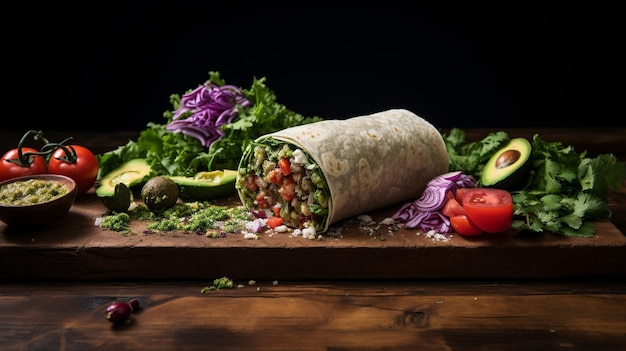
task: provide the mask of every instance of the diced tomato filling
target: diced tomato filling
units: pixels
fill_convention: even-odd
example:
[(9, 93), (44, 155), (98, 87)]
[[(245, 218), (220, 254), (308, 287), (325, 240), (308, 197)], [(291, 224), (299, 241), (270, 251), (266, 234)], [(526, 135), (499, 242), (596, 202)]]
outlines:
[(277, 168), (278, 169), (274, 169), (268, 172), (268, 177), (271, 182), (277, 185), (282, 185), (284, 176), (281, 170)]
[(256, 203), (258, 208), (263, 209), (269, 208), (269, 206), (270, 206), (263, 193), (259, 193), (261, 194), (257, 194), (256, 199), (255, 197)]
[(252, 192), (256, 192), (259, 188), (255, 181), (255, 176), (253, 175), (248, 175), (245, 180), (245, 184), (246, 188)]
[(283, 219), (280, 217), (268, 217), (267, 220), (267, 225), (271, 228), (273, 229), (281, 225), (282, 225)]
[(278, 165), (283, 175), (284, 174), (286, 176), (291, 174), (290, 163), (288, 159), (286, 158), (281, 158), (278, 163)]
[(281, 187), (280, 187), (278, 191), (280, 195), (283, 199), (287, 201), (291, 201), (294, 198), (295, 194), (295, 188), (296, 184), (294, 183), (293, 179), (290, 175), (289, 177), (285, 177)]

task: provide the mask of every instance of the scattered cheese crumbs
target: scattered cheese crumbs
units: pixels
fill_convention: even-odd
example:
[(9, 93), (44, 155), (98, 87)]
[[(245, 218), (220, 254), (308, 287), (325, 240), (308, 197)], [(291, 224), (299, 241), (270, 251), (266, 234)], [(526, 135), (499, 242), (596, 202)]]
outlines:
[(334, 226), (330, 226), (325, 234), (328, 237), (337, 238), (341, 238), (342, 236), (342, 231), (343, 231), (345, 227), (340, 225), (332, 225)]
[(366, 223), (372, 222), (372, 217), (368, 215), (364, 214), (360, 214), (362, 215), (358, 215), (357, 218), (360, 221)]
[(310, 239), (312, 240), (316, 238), (316, 231), (314, 227), (307, 227), (302, 229), (302, 234), (304, 238)]
[(243, 288), (246, 287), (242, 284), (239, 284), (238, 283), (237, 288)]
[(255, 285), (256, 285), (256, 281), (254, 280), (249, 280), (248, 285), (252, 285), (250, 286)]
[(94, 225), (98, 227), (100, 227), (100, 225), (101, 225), (103, 221), (103, 217), (97, 217), (95, 220), (95, 221)]
[(288, 227), (285, 225), (280, 225), (276, 227), (275, 226), (274, 231), (279, 233), (283, 233), (288, 231)]
[(258, 234), (254, 233), (246, 232), (244, 232), (244, 238), (246, 239), (255, 240), (260, 238)]
[[(434, 241), (446, 241), (446, 242), (451, 240), (452, 236), (451, 234), (444, 234), (438, 233), (434, 230), (431, 230), (426, 233), (426, 237), (431, 239)], [(418, 231), (417, 235), (419, 236), (420, 234)]]
[(395, 220), (389, 217), (388, 217), (384, 219), (380, 222), (380, 224), (385, 225), (393, 225), (395, 224)]
[(275, 280), (271, 283), (275, 286), (278, 285), (278, 281), (276, 280)]

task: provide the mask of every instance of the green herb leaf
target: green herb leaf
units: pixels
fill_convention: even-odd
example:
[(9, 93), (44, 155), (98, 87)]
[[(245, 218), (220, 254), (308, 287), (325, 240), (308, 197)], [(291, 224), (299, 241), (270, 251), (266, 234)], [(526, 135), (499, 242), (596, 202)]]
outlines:
[[(530, 184), (524, 189), (512, 192), (514, 211), (513, 229), (522, 232), (550, 232), (568, 236), (591, 237), (596, 233), (592, 220), (610, 218), (611, 214), (607, 201), (608, 191), (619, 189), (626, 177), (626, 163), (620, 162), (611, 154), (601, 154), (594, 158), (586, 157), (586, 150), (578, 154), (572, 146), (566, 146), (559, 142), (547, 142), (534, 134), (530, 159), (532, 163)], [(462, 171), (479, 179), (487, 160), (510, 139), (505, 132), (491, 133), (480, 141), (466, 143), (464, 131), (457, 129), (452, 129), (449, 134), (444, 136), (450, 160), (450, 169)]]
[[(166, 175), (193, 176), (196, 172), (226, 169), (237, 169), (239, 161), (246, 146), (255, 139), (263, 135), (290, 127), (323, 120), (319, 116), (307, 117), (290, 110), (278, 102), (276, 94), (265, 85), (266, 78), (255, 79), (250, 88), (241, 90), (252, 103), (251, 107), (245, 109), (240, 106), (238, 116), (232, 123), (222, 125), (223, 137), (211, 144), (209, 148), (203, 147), (199, 139), (180, 133), (174, 133), (166, 130), (166, 125), (172, 121), (173, 114), (181, 106), (181, 95), (172, 94), (169, 99), (173, 109), (162, 114), (166, 121), (162, 124), (150, 122), (147, 129), (140, 132), (138, 139), (111, 151), (98, 155), (99, 165), (99, 178), (106, 174), (127, 160), (138, 157), (145, 158), (157, 174)], [(209, 81), (221, 86), (226, 84), (217, 72), (211, 71), (209, 75)]]

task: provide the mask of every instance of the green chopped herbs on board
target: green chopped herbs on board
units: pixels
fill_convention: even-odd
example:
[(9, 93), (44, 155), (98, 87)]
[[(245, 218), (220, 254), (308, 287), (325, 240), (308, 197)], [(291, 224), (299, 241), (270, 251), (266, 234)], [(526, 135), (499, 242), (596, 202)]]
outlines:
[(173, 207), (161, 212), (150, 211), (145, 205), (139, 205), (130, 212), (112, 213), (104, 215), (100, 227), (120, 232), (126, 234), (130, 233), (130, 220), (147, 221), (146, 230), (161, 233), (178, 231), (204, 234), (208, 237), (218, 237), (230, 233), (238, 233), (246, 229), (246, 225), (254, 219), (250, 211), (241, 206), (233, 207), (218, 205), (205, 201), (203, 202), (195, 202), (177, 203)]
[[(626, 178), (626, 163), (618, 161), (614, 154), (601, 154), (595, 157), (588, 157), (586, 151), (578, 152), (571, 146), (566, 146), (559, 142), (547, 142), (535, 134), (532, 139), (532, 147), (530, 159), (532, 163), (529, 182), (524, 189), (511, 192), (515, 207), (512, 229), (522, 232), (549, 232), (568, 236), (593, 237), (595, 233), (594, 220), (611, 218), (611, 213), (607, 200), (608, 192), (619, 189)], [(510, 140), (507, 133), (500, 131), (489, 134), (481, 140), (473, 142), (466, 142), (464, 131), (456, 128), (442, 134), (446, 143), (450, 162), (450, 171), (460, 171), (479, 180), (487, 160)]]
[(220, 278), (214, 279), (213, 284), (213, 285), (205, 287), (201, 289), (201, 293), (205, 293), (212, 290), (218, 290), (226, 288), (233, 288), (234, 284), (233, 280), (225, 276)]

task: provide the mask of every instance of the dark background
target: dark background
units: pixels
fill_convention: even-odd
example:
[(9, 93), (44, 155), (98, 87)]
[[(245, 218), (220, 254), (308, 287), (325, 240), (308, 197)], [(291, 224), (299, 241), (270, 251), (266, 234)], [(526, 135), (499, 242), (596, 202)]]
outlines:
[(93, 2), (71, 5), (22, 3), (15, 12), (4, 14), (5, 56), (4, 122), (13, 130), (142, 130), (149, 121), (164, 123), (163, 112), (170, 108), (169, 94), (182, 93), (206, 81), (209, 71), (219, 71), (227, 83), (249, 88), (253, 77), (267, 77), (266, 84), (277, 93), (279, 102), (296, 112), (328, 118), (344, 118), (394, 108), (407, 108), (442, 128), (500, 127), (625, 126), (620, 113), (609, 107), (623, 95), (616, 92), (622, 83), (613, 69), (623, 42), (618, 10), (599, 5), (527, 1), (469, 1), (396, 4), (384, 1), (373, 7), (354, 1), (331, 7), (302, 2), (290, 7), (244, 2), (179, 1), (175, 2)]

